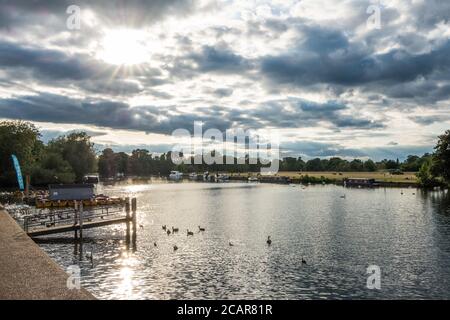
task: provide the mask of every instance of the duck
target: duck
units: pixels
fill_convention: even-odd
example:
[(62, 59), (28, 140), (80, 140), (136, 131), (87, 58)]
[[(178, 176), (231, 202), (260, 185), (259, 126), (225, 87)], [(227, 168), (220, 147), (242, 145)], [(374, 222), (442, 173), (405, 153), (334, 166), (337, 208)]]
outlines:
[(203, 228), (199, 226), (198, 225), (199, 231), (205, 231), (205, 228)]
[(169, 230), (167, 230), (167, 235), (170, 235), (171, 233), (171, 231)]
[(344, 195), (342, 195), (339, 197), (345, 199), (346, 197), (345, 193)]
[(173, 247), (174, 252), (175, 251), (179, 249), (178, 248), (175, 244)]
[(234, 245), (230, 240), (229, 242), (229, 246), (234, 246)]
[(302, 255), (302, 261), (301, 259), (302, 264), (306, 265), (307, 263), (305, 259), (304, 259)]
[(157, 248), (157, 243), (156, 242), (153, 243), (155, 248), (156, 246)]
[(269, 245), (271, 245), (272, 241), (270, 236), (268, 236), (266, 243)]
[(163, 225), (162, 228), (164, 230), (166, 230), (166, 225)]
[(195, 234), (187, 229), (187, 236), (192, 236)]
[(174, 233), (179, 231), (179, 228), (176, 228), (172, 226), (172, 232)]
[(144, 225), (141, 224), (139, 225), (140, 229), (144, 229)]
[(85, 257), (91, 261), (91, 264), (93, 264), (93, 250), (90, 251), (92, 252), (87, 252), (85, 255)]

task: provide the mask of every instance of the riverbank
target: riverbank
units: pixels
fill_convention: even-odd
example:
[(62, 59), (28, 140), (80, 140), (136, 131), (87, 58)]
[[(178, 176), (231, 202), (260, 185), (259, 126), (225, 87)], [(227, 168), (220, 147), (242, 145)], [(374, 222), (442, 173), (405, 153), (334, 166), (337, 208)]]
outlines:
[[(308, 172), (299, 172), (279, 171), (276, 176), (289, 178), (292, 183), (329, 183), (341, 185), (346, 178), (362, 178), (375, 179), (379, 186), (386, 187), (419, 187), (419, 182), (414, 172), (406, 172), (401, 175), (394, 175), (387, 172)], [(246, 180), (248, 177), (257, 175), (257, 173), (234, 173), (229, 175), (235, 180)]]
[(67, 284), (68, 274), (66, 273), (31, 240), (7, 212), (0, 208), (0, 290), (0, 300), (7, 300), (11, 299), (18, 300), (89, 300), (96, 299), (93, 295), (84, 289), (79, 290), (75, 289), (71, 290), (67, 288)]

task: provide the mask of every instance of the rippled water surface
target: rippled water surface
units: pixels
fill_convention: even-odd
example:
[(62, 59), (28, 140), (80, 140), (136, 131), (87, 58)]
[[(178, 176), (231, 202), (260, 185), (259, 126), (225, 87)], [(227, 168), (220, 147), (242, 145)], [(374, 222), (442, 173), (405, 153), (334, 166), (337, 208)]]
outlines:
[[(136, 248), (126, 246), (124, 225), (85, 230), (84, 252), (94, 251), (94, 265), (83, 254), (80, 261), (73, 243), (44, 243), (39, 245), (63, 267), (78, 263), (82, 269), (82, 284), (100, 299), (287, 299), (450, 298), (450, 194), (444, 191), (424, 192), (414, 189), (395, 189), (346, 189), (336, 186), (300, 186), (236, 183), (211, 184), (207, 183), (151, 183), (138, 185), (104, 186), (100, 191), (110, 195), (138, 197), (138, 223), (144, 226), (138, 230)], [(366, 268), (370, 265), (378, 265), (382, 270), (380, 290), (368, 290)], [(161, 225), (180, 227), (180, 233), (169, 236), (162, 230)], [(269, 234), (274, 242), (270, 247), (265, 244)], [(195, 231), (194, 237), (187, 237), (185, 229)], [(206, 228), (206, 232), (198, 232), (199, 225)], [(172, 247), (176, 244), (179, 248), (175, 253)], [(302, 266), (302, 257), (308, 262)]]

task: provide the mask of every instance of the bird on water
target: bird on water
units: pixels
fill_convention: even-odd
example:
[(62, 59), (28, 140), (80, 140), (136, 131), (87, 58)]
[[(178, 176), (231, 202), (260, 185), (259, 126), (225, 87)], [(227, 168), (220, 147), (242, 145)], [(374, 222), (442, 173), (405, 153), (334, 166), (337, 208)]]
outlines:
[(198, 226), (200, 232), (201, 231), (205, 231), (205, 228)]
[(195, 234), (187, 229), (187, 236), (192, 236)]
[(266, 243), (269, 245), (271, 245), (272, 241), (270, 236), (268, 236)]

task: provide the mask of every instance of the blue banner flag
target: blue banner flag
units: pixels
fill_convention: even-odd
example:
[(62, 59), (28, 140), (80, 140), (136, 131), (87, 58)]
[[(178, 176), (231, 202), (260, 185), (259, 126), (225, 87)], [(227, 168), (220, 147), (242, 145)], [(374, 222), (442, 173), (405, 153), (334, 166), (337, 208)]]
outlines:
[(18, 185), (19, 183), (19, 188), (22, 192), (24, 189), (24, 184), (23, 179), (19, 162), (16, 156), (16, 155), (13, 154), (11, 155), (15, 169), (17, 175)]

